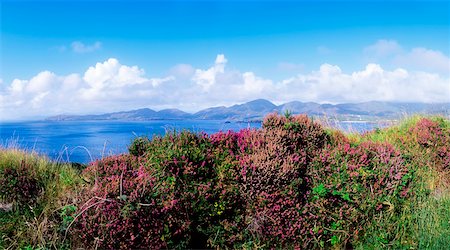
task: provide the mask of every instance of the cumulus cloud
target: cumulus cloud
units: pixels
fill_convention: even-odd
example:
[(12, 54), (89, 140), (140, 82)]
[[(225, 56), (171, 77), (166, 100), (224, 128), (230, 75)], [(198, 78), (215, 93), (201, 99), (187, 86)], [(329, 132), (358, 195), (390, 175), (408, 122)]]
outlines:
[(52, 89), (52, 85), (56, 84), (58, 80), (57, 76), (53, 73), (49, 71), (43, 71), (29, 80), (26, 87), (26, 91), (32, 93), (41, 93)]
[(420, 72), (410, 72), (404, 69), (399, 68), (391, 71), (384, 70), (380, 65), (374, 64), (368, 64), (365, 69), (347, 74), (342, 72), (338, 66), (323, 64), (320, 69), (309, 74), (297, 76), (283, 81), (281, 88), (285, 94), (281, 97), (290, 100), (318, 101), (335, 103), (350, 102), (358, 102), (376, 100), (380, 101), (413, 102), (450, 102), (450, 91), (449, 78), (445, 78), (435, 74)]
[(73, 41), (71, 45), (72, 51), (76, 53), (86, 53), (95, 51), (101, 49), (102, 45), (102, 43), (98, 41), (95, 42), (95, 43), (88, 45), (90, 44), (85, 44), (80, 41)]
[(213, 104), (215, 100), (224, 103), (232, 104), (259, 98), (266, 98), (280, 103), (294, 100), (319, 102), (324, 103), (361, 102), (373, 100), (403, 102), (450, 102), (450, 77), (421, 71), (410, 71), (400, 67), (393, 70), (385, 70), (378, 64), (369, 63), (363, 70), (345, 73), (338, 65), (322, 64), (317, 71), (299, 74), (293, 77), (277, 82), (257, 76), (254, 72), (242, 72), (226, 69), (226, 64), (221, 64), (218, 68), (216, 59), (216, 65), (206, 70), (199, 70), (195, 72), (203, 74), (208, 73), (207, 77), (199, 78), (197, 73), (191, 80), (197, 85), (203, 86), (205, 79), (210, 80), (207, 89), (201, 88), (202, 94), (197, 94), (196, 102)]
[(159, 100), (154, 96), (160, 96), (157, 89), (166, 82), (172, 81), (174, 77), (170, 76), (159, 78), (146, 78), (144, 70), (136, 66), (123, 65), (116, 59), (112, 58), (90, 67), (82, 74), (77, 73), (61, 76), (49, 71), (43, 71), (28, 80), (14, 79), (9, 86), (0, 89), (0, 98), (2, 102), (0, 112), (5, 119), (14, 119), (26, 117), (46, 116), (64, 113), (89, 113), (106, 112), (144, 106), (148, 106), (149, 99)]
[(227, 68), (228, 59), (223, 55), (218, 55), (212, 66), (205, 69), (196, 68), (187, 64), (179, 64), (170, 69), (168, 75), (160, 77), (147, 77), (143, 69), (137, 66), (122, 65), (117, 59), (112, 58), (89, 67), (85, 72), (61, 76), (49, 71), (44, 71), (29, 79), (16, 79), (0, 88), (0, 111), (3, 119), (13, 119), (31, 117), (42, 117), (64, 113), (73, 113), (80, 114), (108, 112), (148, 107), (155, 109), (176, 108), (191, 112), (212, 106), (227, 105), (244, 102), (259, 98), (265, 98), (279, 103), (296, 100), (303, 101), (313, 101), (323, 103), (361, 102), (375, 100), (383, 101), (440, 102), (450, 102), (450, 76), (420, 71), (413, 71), (402, 68), (387, 70), (380, 65), (371, 63), (361, 70), (353, 72), (344, 72), (338, 65), (323, 64), (315, 71), (299, 74), (280, 81), (275, 81), (259, 76), (253, 72), (236, 70)]
[(448, 76), (450, 75), (450, 57), (439, 51), (429, 49), (420, 47), (413, 48), (410, 50), (404, 49), (396, 40), (378, 40), (376, 43), (369, 46), (364, 49), (364, 52), (368, 60), (374, 62), (381, 62), (396, 67), (400, 67), (418, 71), (425, 71), (439, 73)]
[(101, 89), (106, 86), (111, 87), (119, 87), (127, 85), (131, 85), (140, 84), (149, 80), (143, 77), (145, 73), (143, 69), (141, 69), (136, 66), (129, 67), (125, 65), (121, 65), (118, 60), (114, 58), (111, 58), (106, 61), (102, 63), (98, 63), (94, 66), (90, 67), (85, 73), (83, 78), (85, 82), (89, 84), (91, 88), (96, 88)]
[(210, 88), (216, 83), (216, 78), (222, 74), (224, 73), (227, 60), (223, 54), (219, 54), (216, 58), (215, 63), (212, 67), (206, 70), (198, 69), (195, 70), (195, 74), (193, 78), (193, 79), (198, 85), (202, 86), (203, 90), (207, 91)]

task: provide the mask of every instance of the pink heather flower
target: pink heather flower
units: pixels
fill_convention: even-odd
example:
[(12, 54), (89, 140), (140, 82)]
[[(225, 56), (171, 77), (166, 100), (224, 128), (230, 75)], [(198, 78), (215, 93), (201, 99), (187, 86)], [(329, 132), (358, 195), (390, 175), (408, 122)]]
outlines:
[(376, 210), (379, 211), (383, 206), (384, 205), (381, 204), (377, 205)]
[(403, 190), (400, 194), (401, 197), (404, 198), (408, 195), (409, 189), (404, 189), (406, 190)]
[(359, 176), (359, 173), (357, 172), (351, 172), (350, 175), (350, 177), (355, 177)]

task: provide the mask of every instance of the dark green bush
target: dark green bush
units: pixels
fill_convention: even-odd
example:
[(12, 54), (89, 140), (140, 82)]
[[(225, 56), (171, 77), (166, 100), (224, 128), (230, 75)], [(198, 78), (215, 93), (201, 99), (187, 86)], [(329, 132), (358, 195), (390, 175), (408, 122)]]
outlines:
[(142, 156), (148, 149), (150, 142), (148, 138), (146, 137), (138, 137), (134, 139), (128, 149), (130, 154), (134, 156)]
[(36, 202), (43, 190), (44, 185), (43, 181), (39, 177), (37, 171), (33, 165), (24, 160), (23, 159), (18, 167), (13, 165), (7, 166), (0, 170), (0, 197), (5, 201), (14, 203), (18, 205), (25, 206), (33, 206)]
[[(342, 245), (348, 247), (366, 233), (364, 229), (369, 228), (371, 223), (379, 223), (372, 219), (380, 216), (385, 218), (402, 213), (400, 209), (403, 201), (408, 197), (410, 190), (411, 173), (407, 163), (403, 160), (401, 154), (390, 145), (385, 143), (366, 142), (359, 145), (353, 146), (346, 142), (334, 147), (328, 146), (317, 156), (308, 172), (313, 188), (308, 198), (311, 208), (310, 212), (316, 215), (315, 232), (315, 237), (322, 240), (318, 242), (323, 246), (330, 245)], [(395, 238), (387, 238), (383, 240), (391, 241)]]

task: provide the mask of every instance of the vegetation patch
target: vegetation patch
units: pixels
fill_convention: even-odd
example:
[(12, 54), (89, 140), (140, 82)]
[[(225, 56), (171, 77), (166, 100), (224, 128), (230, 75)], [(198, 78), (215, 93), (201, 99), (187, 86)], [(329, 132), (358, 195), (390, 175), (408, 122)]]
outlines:
[(412, 117), (397, 126), (349, 136), (338, 131), (326, 128), (305, 116), (294, 116), (287, 113), (283, 116), (272, 114), (265, 118), (261, 129), (247, 129), (236, 132), (219, 132), (211, 135), (186, 131), (169, 133), (152, 138), (136, 138), (129, 148), (129, 154), (112, 156), (90, 163), (88, 167), (82, 167), (53, 163), (41, 157), (12, 149), (0, 149), (0, 182), (3, 188), (0, 194), (2, 206), (11, 205), (11, 209), (0, 209), (0, 248), (112, 248), (116, 249), (143, 248), (298, 248), (306, 249), (339, 248), (376, 249), (380, 248), (405, 249), (440, 249), (450, 245), (450, 191), (450, 121), (440, 117)]

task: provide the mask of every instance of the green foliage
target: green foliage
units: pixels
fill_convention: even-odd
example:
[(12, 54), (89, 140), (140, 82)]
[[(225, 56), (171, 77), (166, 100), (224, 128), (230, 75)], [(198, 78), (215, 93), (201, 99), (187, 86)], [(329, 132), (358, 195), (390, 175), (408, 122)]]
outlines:
[(62, 220), (61, 223), (61, 231), (63, 231), (67, 230), (69, 226), (73, 221), (75, 217), (76, 213), (77, 207), (73, 205), (66, 205), (61, 209), (60, 216)]
[(284, 117), (288, 119), (292, 117), (292, 112), (290, 110), (286, 109), (284, 113)]
[(316, 198), (323, 197), (325, 197), (327, 195), (328, 191), (325, 187), (326, 186), (322, 183), (317, 186), (313, 188), (313, 194), (318, 195), (314, 197)]
[(129, 149), (129, 153), (134, 156), (142, 156), (148, 149), (150, 142), (148, 138), (146, 137), (138, 137), (134, 139), (128, 149)]

